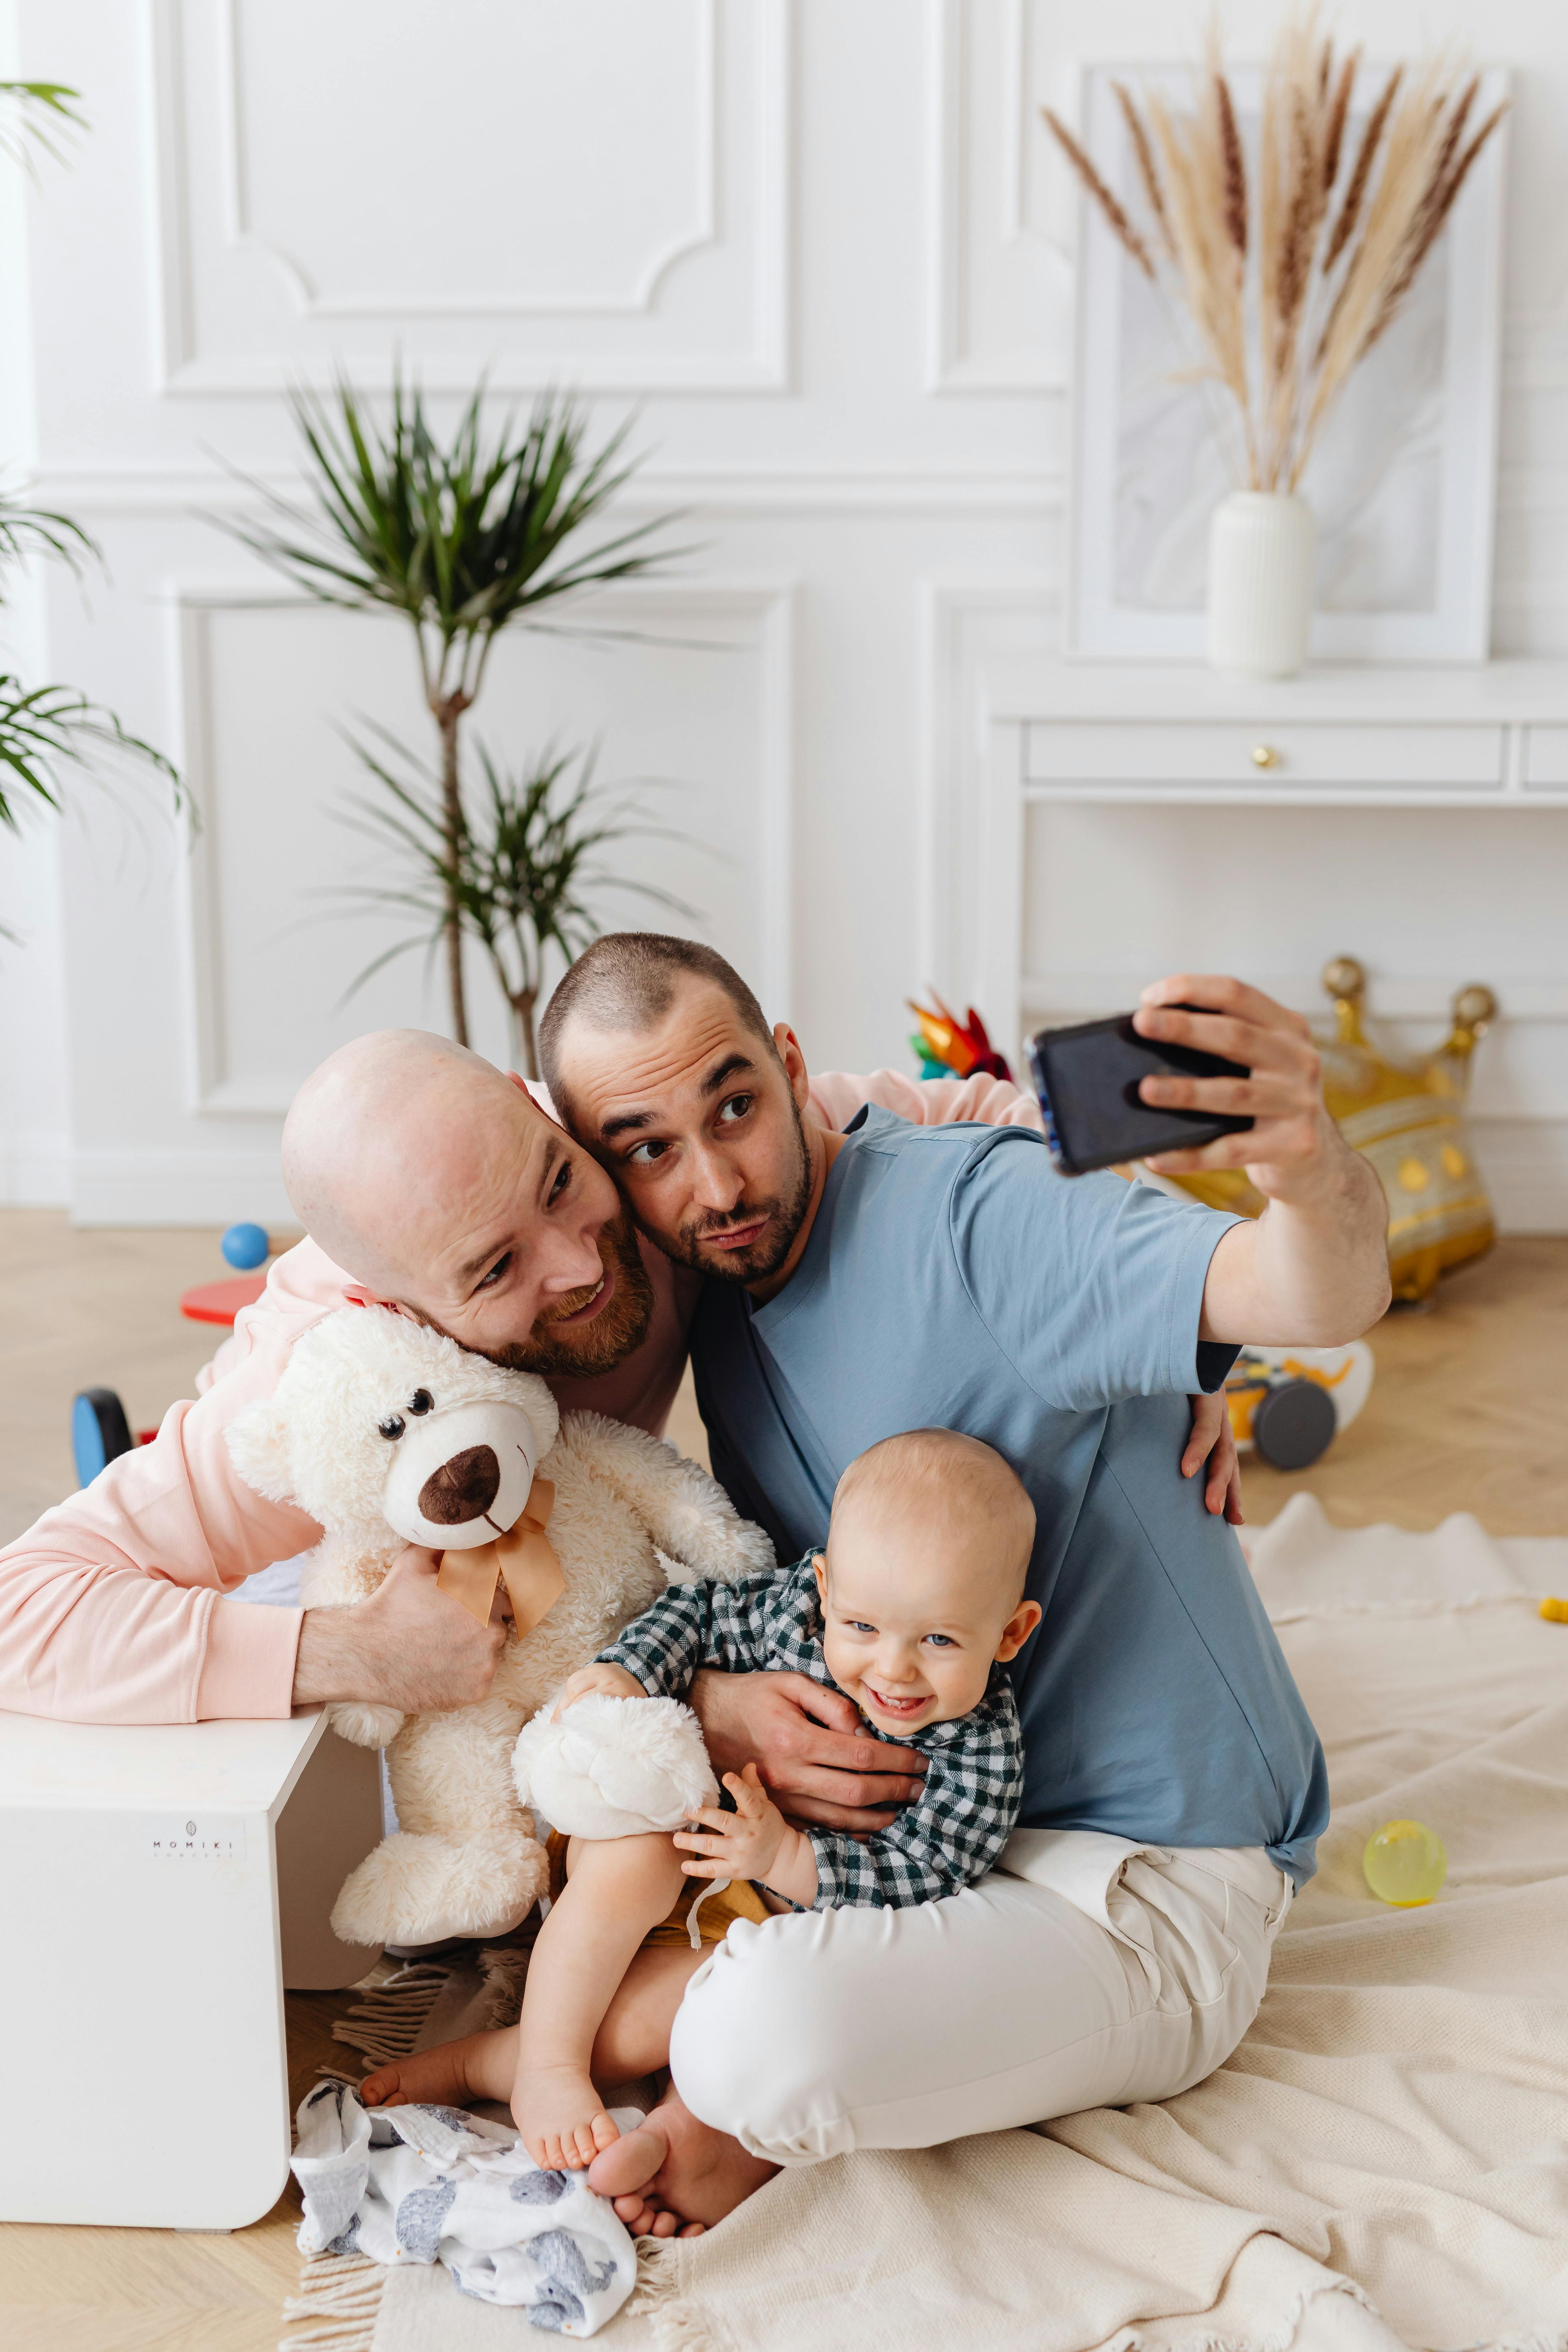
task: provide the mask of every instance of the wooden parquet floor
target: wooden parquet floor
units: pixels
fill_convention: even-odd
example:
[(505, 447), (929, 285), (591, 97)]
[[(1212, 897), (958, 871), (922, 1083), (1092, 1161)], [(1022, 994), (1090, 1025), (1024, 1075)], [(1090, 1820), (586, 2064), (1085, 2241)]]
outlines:
[[(1299, 1487), (1315, 1493), (1340, 1525), (1389, 1518), (1420, 1528), (1464, 1508), (1498, 1534), (1568, 1532), (1568, 1448), (1562, 1434), (1564, 1370), (1568, 1365), (1568, 1239), (1516, 1238), (1450, 1278), (1430, 1314), (1394, 1313), (1372, 1335), (1378, 1376), (1363, 1416), (1311, 1471), (1288, 1477), (1249, 1465), (1244, 1481), (1249, 1517), (1267, 1521)], [(218, 1335), (180, 1320), (177, 1291), (223, 1273), (213, 1232), (74, 1232), (57, 1212), (0, 1212), (0, 1539), (8, 1539), (73, 1485), (67, 1427), (69, 1397), (94, 1381), (120, 1388), (134, 1423), (149, 1425), (182, 1393)], [(0, 2228), (0, 2345), (5, 2352), (268, 2352), (279, 2342), (281, 2305), (296, 2283), (298, 2198), (291, 2185), (265, 2220), (229, 2236), (13, 2225)], [(329, 2031), (351, 1995), (289, 1996), (291, 2075), (296, 2103), (322, 2063), (343, 2062)], [(670, 1436), (692, 1454), (704, 1450), (689, 1380), (672, 1419)]]

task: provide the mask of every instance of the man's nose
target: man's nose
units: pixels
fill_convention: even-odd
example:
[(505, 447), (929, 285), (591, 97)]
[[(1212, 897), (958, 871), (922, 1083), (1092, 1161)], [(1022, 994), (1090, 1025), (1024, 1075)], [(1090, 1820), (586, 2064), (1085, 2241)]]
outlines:
[(605, 1270), (598, 1235), (609, 1219), (601, 1217), (584, 1224), (576, 1234), (562, 1236), (557, 1254), (553, 1254), (549, 1272), (541, 1279), (541, 1290), (552, 1297), (596, 1283)]
[(703, 1208), (727, 1213), (739, 1203), (745, 1191), (745, 1180), (723, 1153), (699, 1146), (693, 1155), (694, 1171), (693, 1195), (696, 1203)]

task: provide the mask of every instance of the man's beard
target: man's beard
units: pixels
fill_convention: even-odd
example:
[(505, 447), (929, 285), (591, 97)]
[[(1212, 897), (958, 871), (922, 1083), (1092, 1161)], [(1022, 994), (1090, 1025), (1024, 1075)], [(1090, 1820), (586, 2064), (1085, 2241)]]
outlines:
[[(793, 1247), (809, 1205), (813, 1178), (811, 1159), (799, 1108), (790, 1097), (797, 1155), (796, 1168), (787, 1193), (755, 1202), (743, 1202), (724, 1216), (707, 1216), (680, 1228), (673, 1243), (658, 1235), (658, 1245), (673, 1257), (705, 1276), (742, 1286), (769, 1280), (779, 1272)], [(753, 1247), (742, 1251), (708, 1251), (703, 1248), (705, 1239), (752, 1224), (765, 1217), (771, 1224)]]
[(592, 1286), (563, 1297), (550, 1313), (541, 1316), (525, 1341), (479, 1351), (500, 1367), (546, 1376), (592, 1376), (609, 1371), (626, 1359), (647, 1336), (654, 1306), (653, 1289), (629, 1216), (624, 1212), (602, 1229), (597, 1241), (602, 1262), (615, 1282), (613, 1296), (593, 1319), (569, 1332), (560, 1328), (563, 1318), (581, 1309), (592, 1294)]

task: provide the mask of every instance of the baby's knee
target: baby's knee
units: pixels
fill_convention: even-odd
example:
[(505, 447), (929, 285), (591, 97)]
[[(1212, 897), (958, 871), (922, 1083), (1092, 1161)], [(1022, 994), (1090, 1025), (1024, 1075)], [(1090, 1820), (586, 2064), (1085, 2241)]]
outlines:
[(664, 1894), (667, 1903), (673, 1903), (682, 1883), (680, 1856), (668, 1832), (646, 1832), (611, 1839), (572, 1838), (567, 1846), (566, 1867), (568, 1880), (607, 1880), (627, 1892)]

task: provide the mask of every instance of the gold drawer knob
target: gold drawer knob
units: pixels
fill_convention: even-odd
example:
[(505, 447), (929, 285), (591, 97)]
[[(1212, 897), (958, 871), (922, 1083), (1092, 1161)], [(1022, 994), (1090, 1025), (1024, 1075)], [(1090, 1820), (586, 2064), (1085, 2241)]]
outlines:
[(1283, 755), (1274, 747), (1261, 742), (1252, 747), (1251, 757), (1253, 764), (1260, 770), (1269, 770), (1283, 765)]

